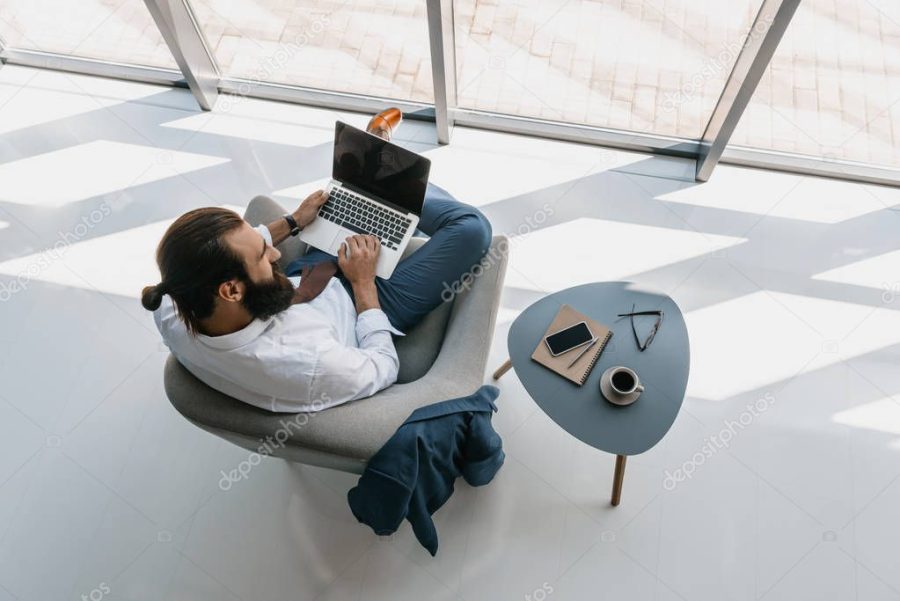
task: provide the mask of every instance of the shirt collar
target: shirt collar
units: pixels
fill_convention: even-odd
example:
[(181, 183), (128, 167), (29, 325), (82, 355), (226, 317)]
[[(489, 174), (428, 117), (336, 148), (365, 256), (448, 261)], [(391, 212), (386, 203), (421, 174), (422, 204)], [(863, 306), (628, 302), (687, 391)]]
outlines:
[(264, 333), (271, 323), (274, 318), (270, 318), (266, 320), (255, 319), (242, 329), (229, 334), (213, 337), (201, 334), (197, 334), (198, 341), (211, 348), (219, 350), (232, 350), (238, 348), (254, 341)]

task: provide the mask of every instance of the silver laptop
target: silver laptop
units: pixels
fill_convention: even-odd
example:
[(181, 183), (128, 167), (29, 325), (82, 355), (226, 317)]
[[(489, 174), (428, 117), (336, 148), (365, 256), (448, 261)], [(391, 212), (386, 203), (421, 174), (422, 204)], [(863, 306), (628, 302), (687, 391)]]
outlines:
[(332, 179), (326, 190), (330, 198), (321, 208), (316, 219), (300, 233), (300, 240), (335, 256), (346, 238), (358, 233), (375, 235), (381, 240), (381, 248), (376, 267), (376, 276), (386, 279), (392, 274), (416, 228), (421, 214), (430, 167), (430, 160), (366, 132), (337, 121), (334, 142), (333, 167)]

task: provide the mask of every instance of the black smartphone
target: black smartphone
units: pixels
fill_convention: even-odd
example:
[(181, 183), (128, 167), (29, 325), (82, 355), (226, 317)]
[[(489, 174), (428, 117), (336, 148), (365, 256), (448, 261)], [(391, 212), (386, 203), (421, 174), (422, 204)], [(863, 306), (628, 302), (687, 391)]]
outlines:
[(593, 335), (586, 323), (582, 321), (555, 333), (549, 335), (544, 339), (550, 351), (551, 355), (556, 356), (560, 355), (568, 351), (593, 341)]

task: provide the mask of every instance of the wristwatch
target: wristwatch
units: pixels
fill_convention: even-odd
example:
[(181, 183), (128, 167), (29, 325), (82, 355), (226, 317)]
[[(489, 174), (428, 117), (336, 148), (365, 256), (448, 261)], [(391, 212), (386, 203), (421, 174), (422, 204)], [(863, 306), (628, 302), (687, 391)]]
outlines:
[(290, 229), (289, 235), (293, 237), (299, 234), (301, 230), (301, 228), (291, 214), (285, 214), (284, 217)]

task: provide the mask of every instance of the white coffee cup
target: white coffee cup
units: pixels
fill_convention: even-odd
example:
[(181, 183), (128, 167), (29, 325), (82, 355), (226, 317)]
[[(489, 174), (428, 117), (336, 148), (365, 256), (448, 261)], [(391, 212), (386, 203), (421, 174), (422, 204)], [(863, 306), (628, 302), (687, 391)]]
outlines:
[(638, 375), (632, 369), (622, 366), (614, 366), (606, 370), (601, 378), (600, 384), (601, 392), (606, 399), (614, 404), (625, 405), (629, 404), (635, 401), (644, 390), (644, 386), (640, 382)]
[(615, 368), (610, 375), (610, 383), (613, 390), (620, 395), (625, 396), (637, 391), (642, 392), (644, 388), (641, 384), (637, 374), (632, 370), (623, 366)]

